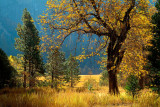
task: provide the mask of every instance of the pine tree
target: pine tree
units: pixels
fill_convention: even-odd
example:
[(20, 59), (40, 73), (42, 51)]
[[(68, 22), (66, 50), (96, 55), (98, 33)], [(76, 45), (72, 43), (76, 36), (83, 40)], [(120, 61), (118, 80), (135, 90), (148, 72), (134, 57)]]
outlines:
[[(26, 7), (23, 12), (22, 19), (23, 25), (19, 24), (18, 25), (16, 30), (19, 37), (19, 38), (14, 39), (16, 40), (15, 46), (19, 51), (23, 52), (24, 58), (24, 71), (25, 73), (27, 70), (27, 66), (28, 68), (28, 73), (29, 71), (30, 76), (29, 85), (31, 87), (35, 86), (35, 73), (38, 72), (42, 73), (44, 72), (42, 58), (40, 54), (40, 49), (39, 51), (40, 45), (39, 46), (40, 41), (40, 37), (38, 35), (38, 31), (35, 26), (33, 22), (34, 22), (33, 19), (30, 14), (27, 10)], [(25, 86), (26, 88), (26, 76), (24, 72), (24, 88)]]
[(79, 64), (76, 60), (72, 55), (71, 53), (70, 55), (66, 62), (65, 63), (66, 70), (65, 73), (65, 77), (64, 77), (66, 82), (72, 84), (69, 86), (73, 87), (78, 80), (80, 79), (79, 74), (80, 76), (79, 65)]
[(51, 75), (51, 88), (59, 89), (58, 88), (59, 84), (60, 85), (63, 78), (62, 77), (64, 73), (64, 67), (63, 63), (65, 62), (65, 56), (63, 52), (60, 52), (58, 48), (55, 48), (53, 51), (49, 52), (48, 57), (47, 67), (48, 71)]
[(5, 52), (0, 48), (0, 89), (5, 87), (6, 86), (13, 87), (15, 84), (14, 85), (15, 81), (14, 82), (15, 78), (16, 71), (10, 64), (7, 56)]
[(128, 92), (132, 94), (133, 98), (134, 98), (134, 97), (138, 91), (140, 87), (139, 88), (138, 79), (135, 75), (129, 75), (127, 78), (127, 80), (125, 88)]
[(148, 48), (148, 49), (150, 53), (148, 56), (149, 64), (147, 65), (150, 65), (150, 69), (149, 69), (150, 71), (148, 76), (149, 76), (151, 82), (150, 86), (155, 90), (159, 91), (160, 93), (160, 41), (159, 43), (160, 39), (160, 0), (157, 0), (155, 7), (156, 7), (158, 12), (153, 15), (152, 18), (152, 23), (156, 25), (154, 26), (153, 30), (154, 36), (152, 42), (152, 46)]

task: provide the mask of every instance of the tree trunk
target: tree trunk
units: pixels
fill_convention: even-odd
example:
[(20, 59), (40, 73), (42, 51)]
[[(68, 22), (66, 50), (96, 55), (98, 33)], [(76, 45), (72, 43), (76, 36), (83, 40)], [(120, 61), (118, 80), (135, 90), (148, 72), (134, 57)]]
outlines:
[(139, 80), (139, 83), (140, 89), (144, 89), (144, 78), (141, 73)]
[(33, 65), (31, 61), (29, 61), (29, 68), (30, 76), (29, 83), (29, 87), (34, 87), (35, 85), (35, 80), (33, 68)]
[(32, 63), (32, 68), (31, 72), (32, 78), (32, 87), (35, 87), (35, 73), (33, 64)]
[(24, 80), (23, 87), (26, 88), (26, 74), (24, 72)]
[(58, 80), (59, 79), (55, 78), (54, 85), (55, 89), (58, 90)]
[(71, 87), (73, 87), (73, 72), (71, 70)]
[(52, 72), (52, 79), (51, 88), (53, 88), (53, 81), (54, 83), (53, 78), (53, 70)]
[(119, 92), (117, 80), (117, 73), (116, 73), (112, 70), (108, 72), (109, 76), (109, 93), (111, 94), (115, 94), (113, 95), (118, 94), (119, 94)]
[(26, 63), (27, 63), (25, 58), (23, 59), (25, 60), (24, 67), (24, 78), (23, 87), (26, 88)]
[(31, 87), (31, 61), (29, 59), (29, 87)]

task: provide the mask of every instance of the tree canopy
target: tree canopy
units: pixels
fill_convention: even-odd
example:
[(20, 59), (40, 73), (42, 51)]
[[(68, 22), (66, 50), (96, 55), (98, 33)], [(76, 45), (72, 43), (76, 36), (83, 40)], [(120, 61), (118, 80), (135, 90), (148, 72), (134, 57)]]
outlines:
[[(50, 40), (56, 44), (54, 45), (60, 46), (64, 41), (67, 37), (71, 35), (78, 36), (77, 40), (83, 39), (82, 42), (89, 42), (90, 46), (87, 47), (92, 50), (88, 55), (84, 55), (85, 51), (83, 51), (81, 55), (77, 56), (77, 59), (82, 60), (89, 56), (99, 55), (99, 52), (103, 50), (107, 52), (107, 70), (109, 74), (109, 92), (114, 94), (119, 93), (118, 89), (117, 80), (117, 74), (120, 68), (122, 68), (122, 61), (123, 63), (123, 70), (126, 65), (125, 63), (129, 61), (128, 60), (132, 58), (136, 58), (138, 62), (133, 63), (135, 64), (128, 64), (128, 66), (136, 66), (139, 61), (142, 65), (144, 64), (142, 55), (142, 51), (137, 50), (142, 48), (143, 46), (148, 45), (151, 38), (150, 28), (152, 25), (150, 22), (150, 15), (154, 12), (154, 8), (152, 8), (152, 4), (147, 0), (107, 0), (49, 0), (47, 2), (47, 9), (45, 13), (40, 17), (40, 22), (44, 27), (44, 31), (50, 31), (53, 33), (50, 33), (51, 38), (47, 35), (43, 35), (45, 36), (41, 38), (47, 38), (47, 40)], [(84, 36), (90, 38), (94, 36), (100, 37), (97, 39), (91, 39), (81, 38)], [(142, 69), (143, 66), (139, 67), (139, 68), (134, 70)], [(126, 70), (129, 71), (134, 71), (132, 70)], [(135, 51), (137, 52), (135, 55)]]

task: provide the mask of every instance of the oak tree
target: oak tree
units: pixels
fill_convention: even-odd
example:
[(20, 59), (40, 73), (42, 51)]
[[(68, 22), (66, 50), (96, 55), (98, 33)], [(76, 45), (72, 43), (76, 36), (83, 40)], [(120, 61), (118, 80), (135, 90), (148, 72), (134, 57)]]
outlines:
[[(141, 29), (141, 27), (148, 17), (144, 15), (149, 13), (151, 5), (148, 0), (106, 0), (59, 0), (48, 0), (47, 5), (48, 7), (46, 11), (40, 18), (41, 23), (44, 27), (44, 31), (51, 31), (56, 32), (52, 36), (57, 41), (56, 45), (60, 46), (68, 36), (74, 35), (79, 37), (78, 38), (85, 36), (89, 38), (95, 36), (99, 37), (98, 41), (97, 39), (89, 41), (84, 38), (82, 38), (84, 43), (89, 42), (91, 43), (96, 42), (96, 47), (91, 46), (89, 50), (94, 50), (88, 55), (84, 55), (83, 53), (76, 58), (82, 60), (86, 58), (95, 55), (99, 55), (100, 50), (105, 50), (107, 54), (107, 69), (109, 77), (109, 92), (115, 94), (119, 94), (117, 79), (117, 74), (119, 70), (123, 58), (126, 53), (127, 38), (131, 36), (135, 38), (134, 35), (134, 31), (130, 32), (131, 28), (135, 27)], [(137, 20), (141, 23), (137, 25), (133, 25), (136, 21), (135, 17), (141, 15), (142, 17)], [(45, 38), (48, 35), (44, 35)], [(131, 44), (133, 42), (130, 40)]]

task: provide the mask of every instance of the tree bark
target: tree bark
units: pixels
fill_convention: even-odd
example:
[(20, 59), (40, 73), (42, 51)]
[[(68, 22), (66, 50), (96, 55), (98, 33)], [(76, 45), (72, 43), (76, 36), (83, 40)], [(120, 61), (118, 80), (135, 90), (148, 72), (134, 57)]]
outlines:
[(115, 94), (113, 95), (119, 94), (118, 84), (117, 79), (117, 73), (111, 70), (111, 71), (108, 72), (109, 76), (109, 93), (111, 94)]
[(54, 83), (53, 78), (53, 70), (52, 72), (52, 79), (51, 88), (53, 88), (53, 81)]
[(29, 61), (29, 71), (30, 75), (29, 84), (30, 89), (31, 88), (35, 86), (35, 80), (33, 68), (33, 65), (31, 61)]
[(26, 63), (26, 58), (24, 58), (25, 62), (24, 63), (24, 78), (23, 87), (26, 88), (26, 65), (27, 61)]
[(139, 83), (140, 89), (144, 89), (144, 78), (141, 73), (139, 80)]
[(31, 61), (29, 59), (29, 89), (31, 86)]
[(23, 87), (26, 88), (26, 74), (24, 72), (24, 78)]
[(117, 80), (117, 71), (119, 68), (120, 64), (122, 61), (125, 51), (126, 50), (121, 48), (122, 46), (121, 42), (122, 43), (123, 43), (126, 37), (126, 36), (125, 34), (123, 38), (117, 38), (116, 40), (117, 35), (113, 33), (114, 35), (113, 34), (111, 39), (110, 37), (110, 42), (108, 46), (107, 67), (108, 72), (109, 76), (109, 93), (112, 94), (119, 94), (119, 92)]
[(71, 70), (71, 87), (73, 87), (73, 72)]

